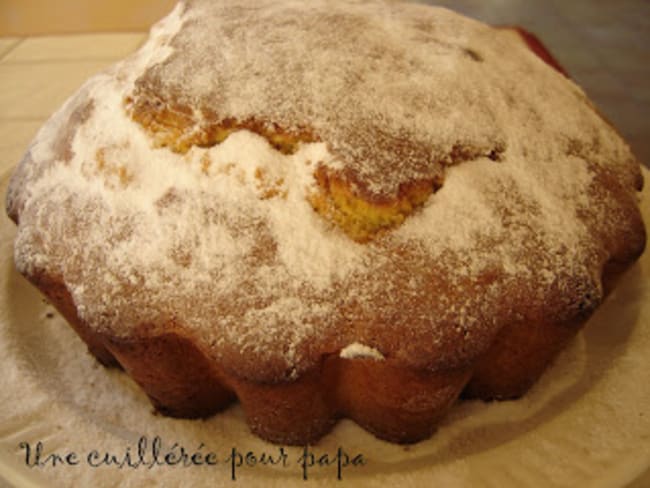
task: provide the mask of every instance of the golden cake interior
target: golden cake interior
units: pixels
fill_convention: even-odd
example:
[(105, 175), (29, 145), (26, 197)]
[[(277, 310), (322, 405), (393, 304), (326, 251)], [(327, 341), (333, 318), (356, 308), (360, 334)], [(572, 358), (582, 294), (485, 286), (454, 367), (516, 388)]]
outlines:
[[(442, 175), (401, 185), (393, 197), (377, 197), (367, 192), (359, 191), (359, 187), (349, 175), (331, 170), (323, 166), (318, 166), (313, 174), (318, 190), (307, 196), (315, 211), (328, 221), (336, 225), (350, 238), (361, 243), (370, 241), (379, 233), (398, 226), (411, 214), (427, 202), (427, 198), (444, 184)], [(219, 120), (214, 113), (203, 114), (204, 119), (210, 121), (197, 129), (190, 110), (181, 106), (169, 108), (161, 101), (152, 103), (148, 97), (139, 98), (137, 102), (131, 97), (126, 97), (125, 105), (132, 118), (144, 128), (158, 147), (166, 147), (180, 154), (184, 154), (194, 146), (208, 148), (223, 142), (231, 134), (240, 130), (246, 130), (260, 135), (266, 139), (272, 147), (284, 154), (293, 154), (301, 144), (315, 142), (321, 139), (309, 128), (298, 131), (283, 131), (279, 124), (249, 120), (242, 122), (229, 118)], [(265, 198), (275, 196), (279, 193), (277, 189), (271, 188), (263, 194)], [(262, 183), (264, 176), (260, 169), (256, 175)], [(121, 173), (122, 180), (128, 177)]]

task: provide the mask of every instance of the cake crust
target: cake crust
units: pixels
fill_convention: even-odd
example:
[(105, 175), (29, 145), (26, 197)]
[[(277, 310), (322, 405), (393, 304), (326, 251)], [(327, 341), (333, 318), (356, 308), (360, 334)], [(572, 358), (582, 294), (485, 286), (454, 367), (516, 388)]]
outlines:
[[(87, 82), (43, 127), (11, 179), (6, 211), (19, 226), (14, 255), (18, 269), (51, 300), (103, 364), (124, 367), (163, 414), (188, 417), (208, 416), (239, 398), (253, 432), (273, 442), (300, 444), (317, 440), (341, 417), (349, 417), (383, 439), (409, 443), (428, 437), (459, 394), (483, 398), (511, 398), (525, 393), (565, 344), (579, 331), (622, 273), (644, 252), (646, 235), (636, 198), (644, 182), (632, 151), (575, 84), (540, 61), (524, 47), (508, 42), (494, 29), (443, 9), (399, 2), (352, 1), (203, 1), (183, 2), (153, 30), (149, 41), (134, 55)], [(342, 352), (351, 344), (362, 344), (371, 356), (348, 357)]]

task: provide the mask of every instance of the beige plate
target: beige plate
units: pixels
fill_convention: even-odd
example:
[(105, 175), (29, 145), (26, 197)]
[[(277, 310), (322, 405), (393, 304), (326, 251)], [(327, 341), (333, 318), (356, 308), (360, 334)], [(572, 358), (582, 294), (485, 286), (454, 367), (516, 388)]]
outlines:
[[(12, 484), (32, 486), (106, 486), (190, 486), (414, 486), (522, 487), (526, 486), (621, 487), (633, 481), (650, 467), (650, 252), (634, 266), (581, 334), (529, 394), (517, 401), (496, 403), (462, 402), (450, 414), (432, 439), (406, 448), (379, 441), (346, 420), (308, 452), (316, 464), (307, 468), (308, 483), (303, 482), (302, 449), (273, 446), (250, 435), (238, 405), (205, 421), (176, 420), (154, 415), (146, 398), (125, 374), (99, 367), (65, 323), (15, 271), (12, 262), (13, 224), (0, 212), (0, 474)], [(138, 467), (89, 466), (107, 454), (122, 459), (131, 455), (131, 465), (138, 465), (138, 443), (141, 438), (148, 442)], [(178, 459), (183, 448), (191, 465), (151, 465), (156, 436), (161, 440), (160, 461), (170, 452)], [(30, 446), (33, 462), (38, 441), (42, 443), (41, 467), (25, 467), (26, 443)], [(235, 469), (236, 483), (232, 483), (232, 464), (228, 459), (234, 448), (243, 465)], [(262, 464), (263, 454), (281, 460), (284, 451), (284, 462), (274, 466)], [(642, 205), (649, 223), (650, 192), (646, 191)], [(51, 463), (54, 453), (72, 463)], [(343, 481), (337, 481), (339, 448)], [(0, 185), (0, 193), (4, 196), (7, 180), (6, 174)]]

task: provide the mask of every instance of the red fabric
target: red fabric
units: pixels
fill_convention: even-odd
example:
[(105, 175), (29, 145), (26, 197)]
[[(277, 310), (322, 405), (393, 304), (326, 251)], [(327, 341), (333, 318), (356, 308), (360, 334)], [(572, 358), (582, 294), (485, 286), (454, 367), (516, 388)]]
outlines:
[(512, 26), (502, 27), (500, 28), (514, 30), (532, 51), (548, 64), (564, 75), (570, 77), (566, 71), (543, 44), (539, 39), (539, 38), (532, 33), (520, 27)]

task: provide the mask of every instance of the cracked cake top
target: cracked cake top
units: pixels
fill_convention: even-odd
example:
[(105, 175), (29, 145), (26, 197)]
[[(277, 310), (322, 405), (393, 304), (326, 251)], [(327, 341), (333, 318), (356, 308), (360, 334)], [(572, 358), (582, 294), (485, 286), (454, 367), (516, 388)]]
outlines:
[(7, 199), (8, 212), (19, 224), (15, 256), (20, 270), (59, 276), (73, 295), (80, 317), (94, 328), (119, 336), (156, 334), (170, 325), (197, 340), (206, 352), (226, 364), (236, 364), (240, 375), (263, 378), (290, 377), (313, 366), (321, 356), (360, 342), (390, 360), (431, 369), (455, 366), (484, 351), (504, 324), (541, 320), (568, 321), (591, 312), (603, 297), (601, 274), (605, 264), (641, 252), (645, 236), (635, 197), (642, 184), (638, 162), (615, 130), (601, 118), (580, 88), (516, 42), (485, 25), (440, 8), (392, 1), (211, 1), (184, 1), (152, 31), (150, 39), (137, 53), (88, 81), (42, 128), (13, 177)]

